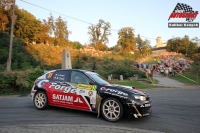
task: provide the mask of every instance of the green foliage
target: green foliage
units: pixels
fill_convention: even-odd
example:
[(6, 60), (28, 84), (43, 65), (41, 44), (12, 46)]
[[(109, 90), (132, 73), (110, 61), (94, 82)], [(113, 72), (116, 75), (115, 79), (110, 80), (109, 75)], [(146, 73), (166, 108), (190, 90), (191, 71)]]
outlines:
[(88, 56), (87, 55), (83, 55), (82, 58), (83, 61), (87, 61), (88, 60)]
[(127, 78), (134, 76), (132, 75), (137, 74), (141, 76), (142, 77), (146, 77), (145, 73), (132, 66), (133, 62), (132, 61), (127, 59), (123, 60), (116, 60), (113, 58), (104, 57), (102, 61), (97, 63), (98, 64), (97, 67), (95, 71), (102, 75), (102, 76), (106, 78), (110, 75), (112, 74), (113, 78), (115, 79), (119, 79), (120, 75), (123, 75), (124, 80), (125, 79), (129, 79)]
[(200, 48), (199, 42), (200, 44), (200, 39), (199, 39), (196, 37), (192, 39), (189, 39), (189, 36), (186, 36), (182, 38), (178, 37), (175, 37), (168, 40), (167, 45), (167, 51), (179, 53), (181, 53), (189, 57), (194, 59), (193, 55), (198, 53), (198, 49)]
[(74, 43), (73, 41), (72, 48), (74, 49), (78, 49), (83, 48), (82, 44), (77, 41), (75, 41)]
[(191, 72), (188, 72), (184, 73), (180, 75), (173, 77), (172, 78), (179, 81), (187, 84), (196, 85), (200, 85), (200, 78), (198, 77), (200, 77), (197, 73), (193, 74), (189, 73)]
[(137, 74), (141, 76), (142, 77), (146, 77), (144, 72), (142, 72), (135, 68), (133, 68), (127, 65), (128, 66), (123, 65), (125, 66), (120, 66), (116, 68), (113, 70), (112, 71), (113, 77), (119, 79), (120, 75), (123, 75), (124, 79), (129, 79), (127, 78), (134, 76), (132, 75)]
[(146, 40), (143, 41), (140, 37), (140, 35), (138, 35), (138, 37), (136, 39), (136, 45), (139, 51), (140, 55), (144, 55), (143, 56), (145, 55), (146, 56), (151, 54), (152, 52), (152, 47), (150, 45), (150, 41), (146, 39)]
[[(31, 53), (28, 52), (25, 47), (25, 43), (20, 39), (14, 39), (13, 43), (12, 60), (11, 69), (14, 70), (23, 70), (27, 69), (34, 68), (38, 65), (41, 63), (35, 59), (31, 54)], [(9, 49), (9, 35), (8, 35), (4, 33), (0, 32), (0, 54), (1, 52), (0, 60), (1, 64), (0, 67), (0, 71), (4, 71), (6, 68), (7, 61), (8, 57)]]
[(132, 86), (140, 89), (144, 89), (157, 88), (161, 86), (157, 86), (146, 84), (144, 84), (138, 81), (134, 80), (128, 81), (129, 80), (125, 80), (123, 81), (117, 81), (113, 83), (116, 84), (128, 86)]
[(197, 60), (194, 62), (193, 63), (190, 69), (190, 73), (192, 73), (194, 75), (198, 74), (200, 76), (200, 59), (198, 57), (199, 60)]
[(40, 32), (41, 28), (42, 24), (41, 26), (41, 21), (37, 20), (36, 17), (27, 11), (23, 9), (18, 9), (17, 11), (16, 9), (16, 13), (17, 19), (15, 25), (14, 35), (19, 38), (24, 39), (28, 38), (29, 42), (35, 41), (35, 36)]
[(1, 72), (0, 75), (0, 95), (7, 94), (25, 93), (30, 93), (31, 88), (33, 84), (36, 79), (37, 78), (43, 74), (43, 71), (39, 68), (41, 67), (38, 67), (34, 69), (28, 69), (24, 71), (8, 72)]
[(0, 94), (7, 94), (15, 92), (16, 87), (15, 89), (16, 83), (17, 82), (15, 82), (17, 78), (16, 75), (12, 74), (13, 73), (8, 73), (6, 74), (0, 73)]
[(190, 57), (196, 62), (200, 62), (200, 51), (199, 53), (194, 54)]
[(135, 51), (136, 45), (135, 40), (134, 29), (130, 27), (125, 27), (127, 28), (123, 28), (119, 30), (118, 34), (119, 38), (118, 36), (119, 39), (117, 43), (117, 45), (120, 49), (122, 52), (130, 52)]
[(109, 22), (105, 22), (104, 20), (100, 19), (98, 24), (89, 26), (88, 29), (88, 33), (90, 36), (90, 42), (95, 45), (95, 48), (97, 44), (107, 44), (109, 41), (108, 36), (112, 35), (111, 34), (111, 26)]
[(0, 54), (1, 52), (0, 61), (1, 63), (0, 62), (1, 66), (0, 69), (1, 71), (3, 66), (3, 68), (5, 67), (1, 64), (4, 64), (7, 62), (8, 54), (8, 49), (9, 39), (9, 35), (6, 34), (2, 32), (0, 32)]
[(96, 61), (95, 60), (93, 61), (92, 70), (96, 70)]
[(50, 28), (50, 33), (54, 35), (55, 37), (53, 39), (53, 44), (56, 46), (67, 46), (69, 44), (68, 39), (70, 32), (68, 31), (67, 22), (63, 20), (61, 16), (60, 16), (56, 19), (54, 19), (54, 18), (51, 13), (50, 16), (48, 19), (48, 24)]
[(73, 60), (72, 67), (74, 69), (81, 69), (83, 67), (83, 63), (80, 59), (78, 55), (74, 61)]

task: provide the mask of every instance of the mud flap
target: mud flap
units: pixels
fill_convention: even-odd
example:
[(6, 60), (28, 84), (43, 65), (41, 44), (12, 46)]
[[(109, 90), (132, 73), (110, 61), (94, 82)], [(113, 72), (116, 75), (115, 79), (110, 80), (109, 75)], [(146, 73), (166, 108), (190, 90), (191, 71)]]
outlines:
[(101, 117), (100, 116), (100, 113), (101, 101), (100, 102), (98, 108), (98, 113), (97, 118)]

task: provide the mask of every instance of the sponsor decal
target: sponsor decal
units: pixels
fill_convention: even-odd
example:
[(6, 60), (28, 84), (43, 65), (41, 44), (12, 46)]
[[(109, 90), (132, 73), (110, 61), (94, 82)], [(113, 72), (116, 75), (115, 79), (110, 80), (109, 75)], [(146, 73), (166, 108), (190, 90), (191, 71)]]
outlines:
[(45, 82), (49, 82), (49, 80), (42, 80), (38, 82), (37, 85), (38, 87), (42, 87), (42, 86)]
[(79, 97), (78, 96), (74, 102), (76, 102), (83, 103)]
[(86, 90), (96, 90), (96, 85), (89, 85), (83, 84), (79, 84), (75, 87)]
[(198, 11), (192, 10), (194, 9), (190, 6), (186, 4), (182, 3), (177, 3), (177, 4), (172, 12), (169, 17), (168, 21), (175, 18), (180, 19), (185, 18), (186, 22), (168, 22), (168, 28), (199, 28), (199, 22), (193, 22), (193, 21), (198, 15), (199, 14)]
[(89, 91), (88, 94), (89, 97), (93, 95), (93, 92), (91, 91)]
[(52, 96), (53, 102), (59, 102), (64, 103), (73, 104), (73, 96), (61, 95), (57, 94), (53, 94)]
[(75, 87), (69, 84), (66, 84), (66, 86), (63, 86), (56, 83), (52, 83), (49, 87), (50, 89), (53, 88), (56, 90), (60, 90), (64, 92), (65, 93), (71, 93), (76, 94), (77, 90)]
[(72, 96), (57, 94), (53, 94), (52, 96), (53, 102), (57, 102), (70, 104), (77, 103), (83, 103), (83, 101), (81, 101), (81, 100), (78, 96), (74, 101), (74, 97)]
[(94, 97), (90, 97), (90, 104), (96, 104), (96, 98)]
[(76, 94), (80, 95), (85, 94), (85, 90), (80, 89), (78, 93)]
[(105, 91), (103, 92), (105, 93), (113, 95), (118, 96), (125, 98), (129, 97), (128, 96), (128, 94), (118, 90), (108, 88), (103, 87), (99, 90)]
[(152, 105), (150, 104), (144, 104), (139, 107), (150, 107)]
[(102, 87), (102, 88), (100, 89), (104, 91), (108, 89), (104, 87)]
[(150, 114), (148, 113), (144, 114), (142, 115), (144, 116), (148, 116)]
[(63, 80), (64, 82), (65, 78), (65, 75), (63, 74), (55, 74), (54, 78), (52, 79), (57, 80)]
[(65, 75), (63, 74), (57, 74), (58, 77), (65, 77)]
[(51, 77), (52, 77), (53, 73), (54, 72), (50, 72), (47, 76), (49, 80)]

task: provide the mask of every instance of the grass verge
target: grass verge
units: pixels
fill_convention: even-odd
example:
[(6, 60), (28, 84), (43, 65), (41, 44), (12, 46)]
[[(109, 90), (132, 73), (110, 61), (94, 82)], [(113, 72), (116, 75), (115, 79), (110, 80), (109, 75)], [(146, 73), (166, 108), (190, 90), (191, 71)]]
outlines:
[(189, 73), (190, 72), (184, 72), (186, 73), (173, 77), (169, 77), (171, 78), (181, 82), (184, 83), (192, 85), (200, 85), (200, 76), (197, 76), (196, 74), (196, 76)]
[(133, 86), (140, 89), (147, 89), (156, 88), (160, 88), (163, 86), (159, 86), (151, 84), (145, 84), (135, 80), (126, 80), (122, 81), (117, 81), (113, 83), (116, 84), (129, 86)]

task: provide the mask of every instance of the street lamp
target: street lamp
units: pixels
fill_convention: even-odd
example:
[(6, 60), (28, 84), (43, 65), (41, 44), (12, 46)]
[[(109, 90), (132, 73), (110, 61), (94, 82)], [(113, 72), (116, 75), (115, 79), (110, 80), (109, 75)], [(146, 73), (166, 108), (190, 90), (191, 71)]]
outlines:
[[(9, 56), (7, 62), (7, 69), (5, 70), (10, 71), (11, 71), (11, 66), (12, 52), (13, 39), (13, 35), (14, 23), (14, 19), (15, 9), (14, 11), (15, 5), (15, 0), (13, 0), (13, 4), (11, 4), (13, 8), (12, 13), (11, 27), (10, 40), (9, 52)], [(6, 2), (3, 2), (3, 0), (0, 0), (0, 4), (5, 4), (6, 6), (11, 5)]]

